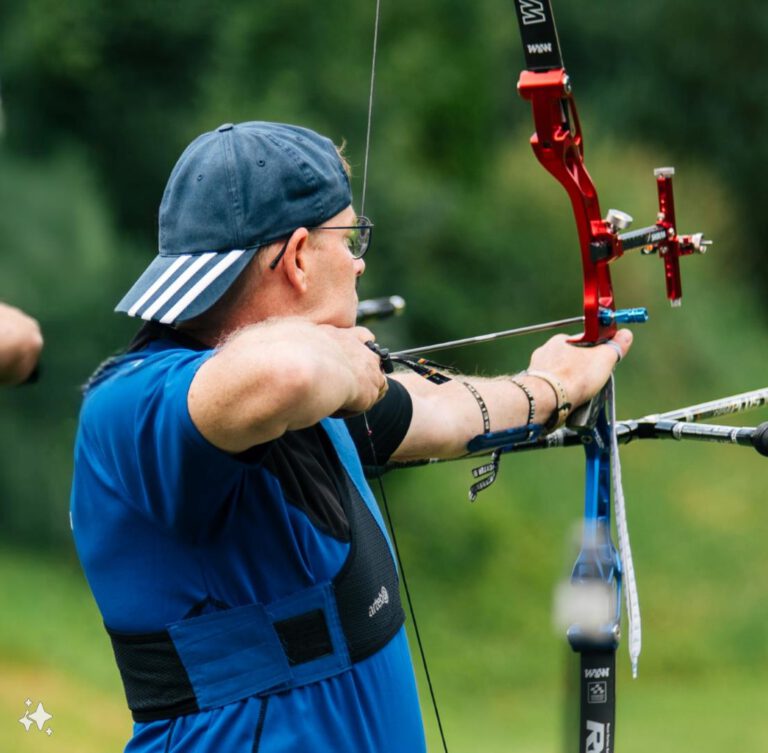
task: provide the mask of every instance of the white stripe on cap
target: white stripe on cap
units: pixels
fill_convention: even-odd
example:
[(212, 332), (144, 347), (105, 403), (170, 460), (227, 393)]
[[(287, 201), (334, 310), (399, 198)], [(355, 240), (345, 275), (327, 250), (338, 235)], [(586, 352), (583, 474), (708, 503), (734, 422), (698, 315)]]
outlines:
[(141, 313), (141, 318), (147, 320), (151, 320), (154, 314), (203, 266), (217, 255), (212, 252), (203, 254), (185, 269), (170, 286), (165, 289), (160, 296), (155, 299), (151, 306)]
[(126, 313), (130, 316), (135, 316), (139, 308), (145, 304), (149, 299), (177, 269), (192, 257), (188, 255), (181, 255), (144, 293), (130, 308)]
[(159, 321), (164, 324), (168, 324), (173, 323), (184, 310), (215, 280), (229, 267), (242, 256), (245, 250), (235, 250), (230, 252), (211, 269), (167, 312), (162, 317)]

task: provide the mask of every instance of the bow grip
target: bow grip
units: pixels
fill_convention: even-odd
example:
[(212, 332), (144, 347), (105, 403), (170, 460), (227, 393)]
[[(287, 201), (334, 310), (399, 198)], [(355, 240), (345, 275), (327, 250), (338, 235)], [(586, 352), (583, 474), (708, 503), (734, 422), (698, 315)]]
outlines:
[(575, 408), (568, 417), (566, 421), (566, 427), (580, 433), (593, 430), (596, 425), (607, 396), (608, 384), (606, 384), (597, 395), (596, 395), (589, 401)]

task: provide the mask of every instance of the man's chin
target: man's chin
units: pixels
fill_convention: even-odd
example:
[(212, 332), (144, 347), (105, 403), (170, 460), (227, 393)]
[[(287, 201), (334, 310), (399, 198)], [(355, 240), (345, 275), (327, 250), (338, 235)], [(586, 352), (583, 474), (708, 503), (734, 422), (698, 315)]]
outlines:
[(322, 324), (332, 326), (341, 329), (353, 328), (357, 324), (356, 310), (351, 315), (328, 317), (321, 320), (316, 320), (316, 324)]

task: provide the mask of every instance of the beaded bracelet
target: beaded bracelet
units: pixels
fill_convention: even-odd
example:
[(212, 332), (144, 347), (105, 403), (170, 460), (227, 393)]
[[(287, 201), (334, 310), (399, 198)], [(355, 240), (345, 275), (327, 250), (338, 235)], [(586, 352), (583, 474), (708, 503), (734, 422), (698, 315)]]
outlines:
[(480, 407), (483, 423), (483, 433), (488, 434), (490, 431), (490, 423), (489, 412), (486, 404), (482, 397), (475, 387), (468, 382), (461, 382), (473, 396)]
[(508, 379), (521, 390), (527, 398), (528, 404), (528, 416), (526, 424), (532, 426), (536, 408), (536, 402), (531, 390), (518, 380), (512, 377)]

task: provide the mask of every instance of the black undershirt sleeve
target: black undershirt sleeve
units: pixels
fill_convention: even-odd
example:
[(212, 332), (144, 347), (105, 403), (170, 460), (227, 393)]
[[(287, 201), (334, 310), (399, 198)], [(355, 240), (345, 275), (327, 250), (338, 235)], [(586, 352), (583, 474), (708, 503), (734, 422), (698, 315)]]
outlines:
[(386, 396), (367, 412), (368, 424), (371, 430), (371, 436), (369, 440), (366, 424), (362, 414), (345, 420), (362, 462), (367, 472), (374, 471), (378, 467), (383, 467), (402, 442), (410, 426), (413, 413), (413, 407), (410, 395), (400, 383), (388, 378), (389, 387)]

